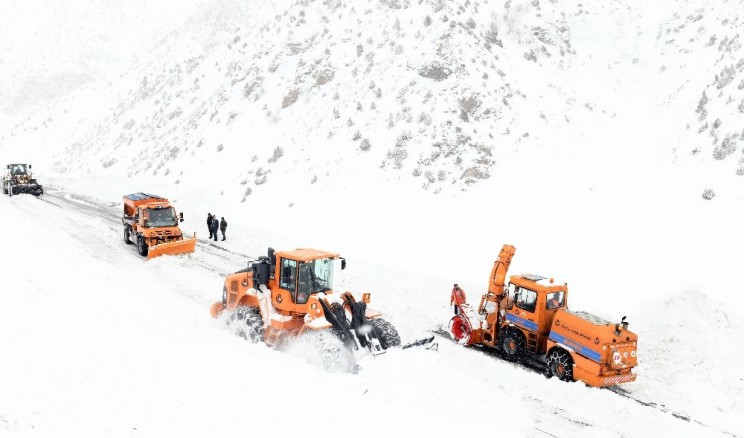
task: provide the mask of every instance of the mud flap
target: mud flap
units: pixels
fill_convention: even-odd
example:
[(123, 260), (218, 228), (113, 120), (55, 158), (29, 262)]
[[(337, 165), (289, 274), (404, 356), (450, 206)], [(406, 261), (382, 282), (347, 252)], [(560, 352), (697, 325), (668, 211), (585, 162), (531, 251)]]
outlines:
[(196, 239), (192, 238), (160, 244), (149, 247), (148, 252), (147, 259), (151, 259), (166, 254), (170, 255), (194, 252), (195, 251)]

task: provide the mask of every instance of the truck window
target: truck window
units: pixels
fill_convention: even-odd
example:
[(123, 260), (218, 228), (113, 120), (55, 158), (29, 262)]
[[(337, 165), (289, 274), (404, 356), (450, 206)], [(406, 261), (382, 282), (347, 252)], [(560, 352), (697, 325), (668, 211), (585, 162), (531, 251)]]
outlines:
[(167, 227), (176, 226), (178, 223), (175, 214), (175, 210), (172, 208), (149, 208), (144, 211), (145, 227)]
[(546, 310), (550, 310), (555, 309), (565, 305), (564, 295), (566, 294), (562, 291), (557, 291), (552, 293), (547, 294)]
[(537, 295), (537, 293), (531, 290), (521, 287), (519, 287), (516, 292), (515, 297), (515, 305), (519, 308), (527, 311), (531, 313), (535, 311)]

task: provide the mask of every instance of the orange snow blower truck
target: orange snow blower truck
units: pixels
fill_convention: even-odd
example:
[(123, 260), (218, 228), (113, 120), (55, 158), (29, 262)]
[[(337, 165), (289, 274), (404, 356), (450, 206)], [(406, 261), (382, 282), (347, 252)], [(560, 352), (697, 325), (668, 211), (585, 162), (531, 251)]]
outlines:
[[(368, 354), (379, 355), (389, 348), (400, 346), (400, 337), (394, 326), (382, 318), (383, 314), (366, 306), (370, 301), (370, 293), (363, 293), (360, 301), (349, 292), (338, 293), (333, 290), (334, 265), (340, 264), (340, 269), (346, 269), (346, 260), (337, 254), (313, 249), (298, 249), (291, 251), (275, 251), (270, 247), (267, 255), (250, 262), (247, 268), (228, 276), (224, 282), (222, 299), (211, 306), (210, 313), (215, 319), (227, 310), (230, 314), (226, 322), (241, 336), (253, 342), (262, 341), (273, 347), (280, 348), (301, 337), (321, 339), (318, 343), (326, 346), (337, 345), (337, 350), (322, 353), (338, 354), (349, 349), (355, 361)], [(432, 337), (409, 345), (420, 345), (433, 341)]]
[(178, 215), (167, 199), (159, 196), (143, 193), (136, 193), (123, 196), (124, 210), (122, 221), (124, 228), (124, 243), (129, 244), (135, 243), (139, 254), (149, 259), (166, 254), (178, 254), (191, 252), (195, 251), (196, 238), (185, 238), (177, 224), (183, 221), (183, 212)]
[(637, 335), (629, 330), (624, 316), (620, 323), (614, 324), (586, 312), (568, 310), (567, 306), (568, 292), (567, 284), (555, 284), (552, 279), (530, 274), (510, 276), (509, 285), (505, 285), (507, 271), (516, 250), (514, 246), (504, 245), (492, 269), (487, 293), (483, 295), (477, 309), (467, 304), (460, 305), (460, 313), (452, 318), (449, 324), (449, 332), (457, 342), (464, 345), (479, 345), (499, 350), (504, 358), (510, 361), (524, 361), (531, 365), (540, 367), (550, 376), (555, 376), (564, 381), (579, 380), (591, 386), (609, 386), (634, 381), (637, 375), (631, 372), (637, 364)]

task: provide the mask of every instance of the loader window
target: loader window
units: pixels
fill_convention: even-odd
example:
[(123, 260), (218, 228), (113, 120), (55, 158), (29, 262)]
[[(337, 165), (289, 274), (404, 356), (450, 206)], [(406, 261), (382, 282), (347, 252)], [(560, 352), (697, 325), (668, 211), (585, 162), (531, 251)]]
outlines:
[(295, 300), (296, 288), (297, 262), (298, 261), (286, 259), (281, 259), (281, 271), (280, 288), (290, 291), (293, 301)]
[(24, 164), (16, 164), (12, 166), (12, 175), (25, 175), (27, 174), (26, 165)]
[(534, 312), (536, 307), (537, 293), (531, 290), (521, 287), (519, 287), (516, 292), (515, 297), (515, 305), (519, 308), (525, 310), (529, 312)]
[(319, 259), (308, 262), (304, 262), (299, 265), (299, 276), (297, 300), (296, 303), (301, 304), (306, 303), (309, 296), (313, 293), (324, 292), (332, 289), (332, 259), (328, 258), (326, 259)]
[(174, 209), (172, 208), (154, 208), (146, 209), (144, 213), (145, 223), (145, 227), (164, 227), (175, 226), (178, 224)]

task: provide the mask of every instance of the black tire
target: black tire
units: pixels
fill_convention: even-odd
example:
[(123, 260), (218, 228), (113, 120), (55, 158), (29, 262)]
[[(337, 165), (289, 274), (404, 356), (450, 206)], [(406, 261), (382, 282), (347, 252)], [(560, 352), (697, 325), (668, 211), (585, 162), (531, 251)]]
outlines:
[(393, 325), (387, 321), (381, 318), (377, 318), (369, 321), (373, 328), (373, 332), (380, 342), (381, 347), (386, 350), (392, 347), (399, 347), (401, 344), (401, 340), (399, 334)]
[(125, 226), (124, 231), (124, 242), (127, 244), (132, 244), (131, 237), (131, 229), (129, 226)]
[(245, 310), (243, 314), (243, 324), (245, 327), (245, 335), (243, 336), (247, 341), (251, 341), (252, 343), (263, 342), (264, 338), (264, 333), (263, 318), (261, 318), (261, 311), (256, 307), (243, 307)]
[(569, 353), (561, 349), (554, 349), (549, 353), (548, 362), (548, 371), (551, 376), (555, 376), (560, 380), (569, 382), (574, 380), (573, 377), (573, 361)]
[(148, 254), (148, 247), (146, 243), (144, 238), (141, 236), (139, 236), (137, 242), (138, 253), (145, 258)]
[(516, 329), (508, 328), (503, 330), (499, 341), (501, 352), (504, 358), (509, 361), (514, 362), (520, 361), (524, 357), (526, 341), (524, 335)]
[(264, 341), (264, 332), (263, 321), (259, 309), (255, 307), (239, 307), (227, 319), (226, 324), (233, 329), (235, 333), (242, 338), (250, 341), (254, 343)]

